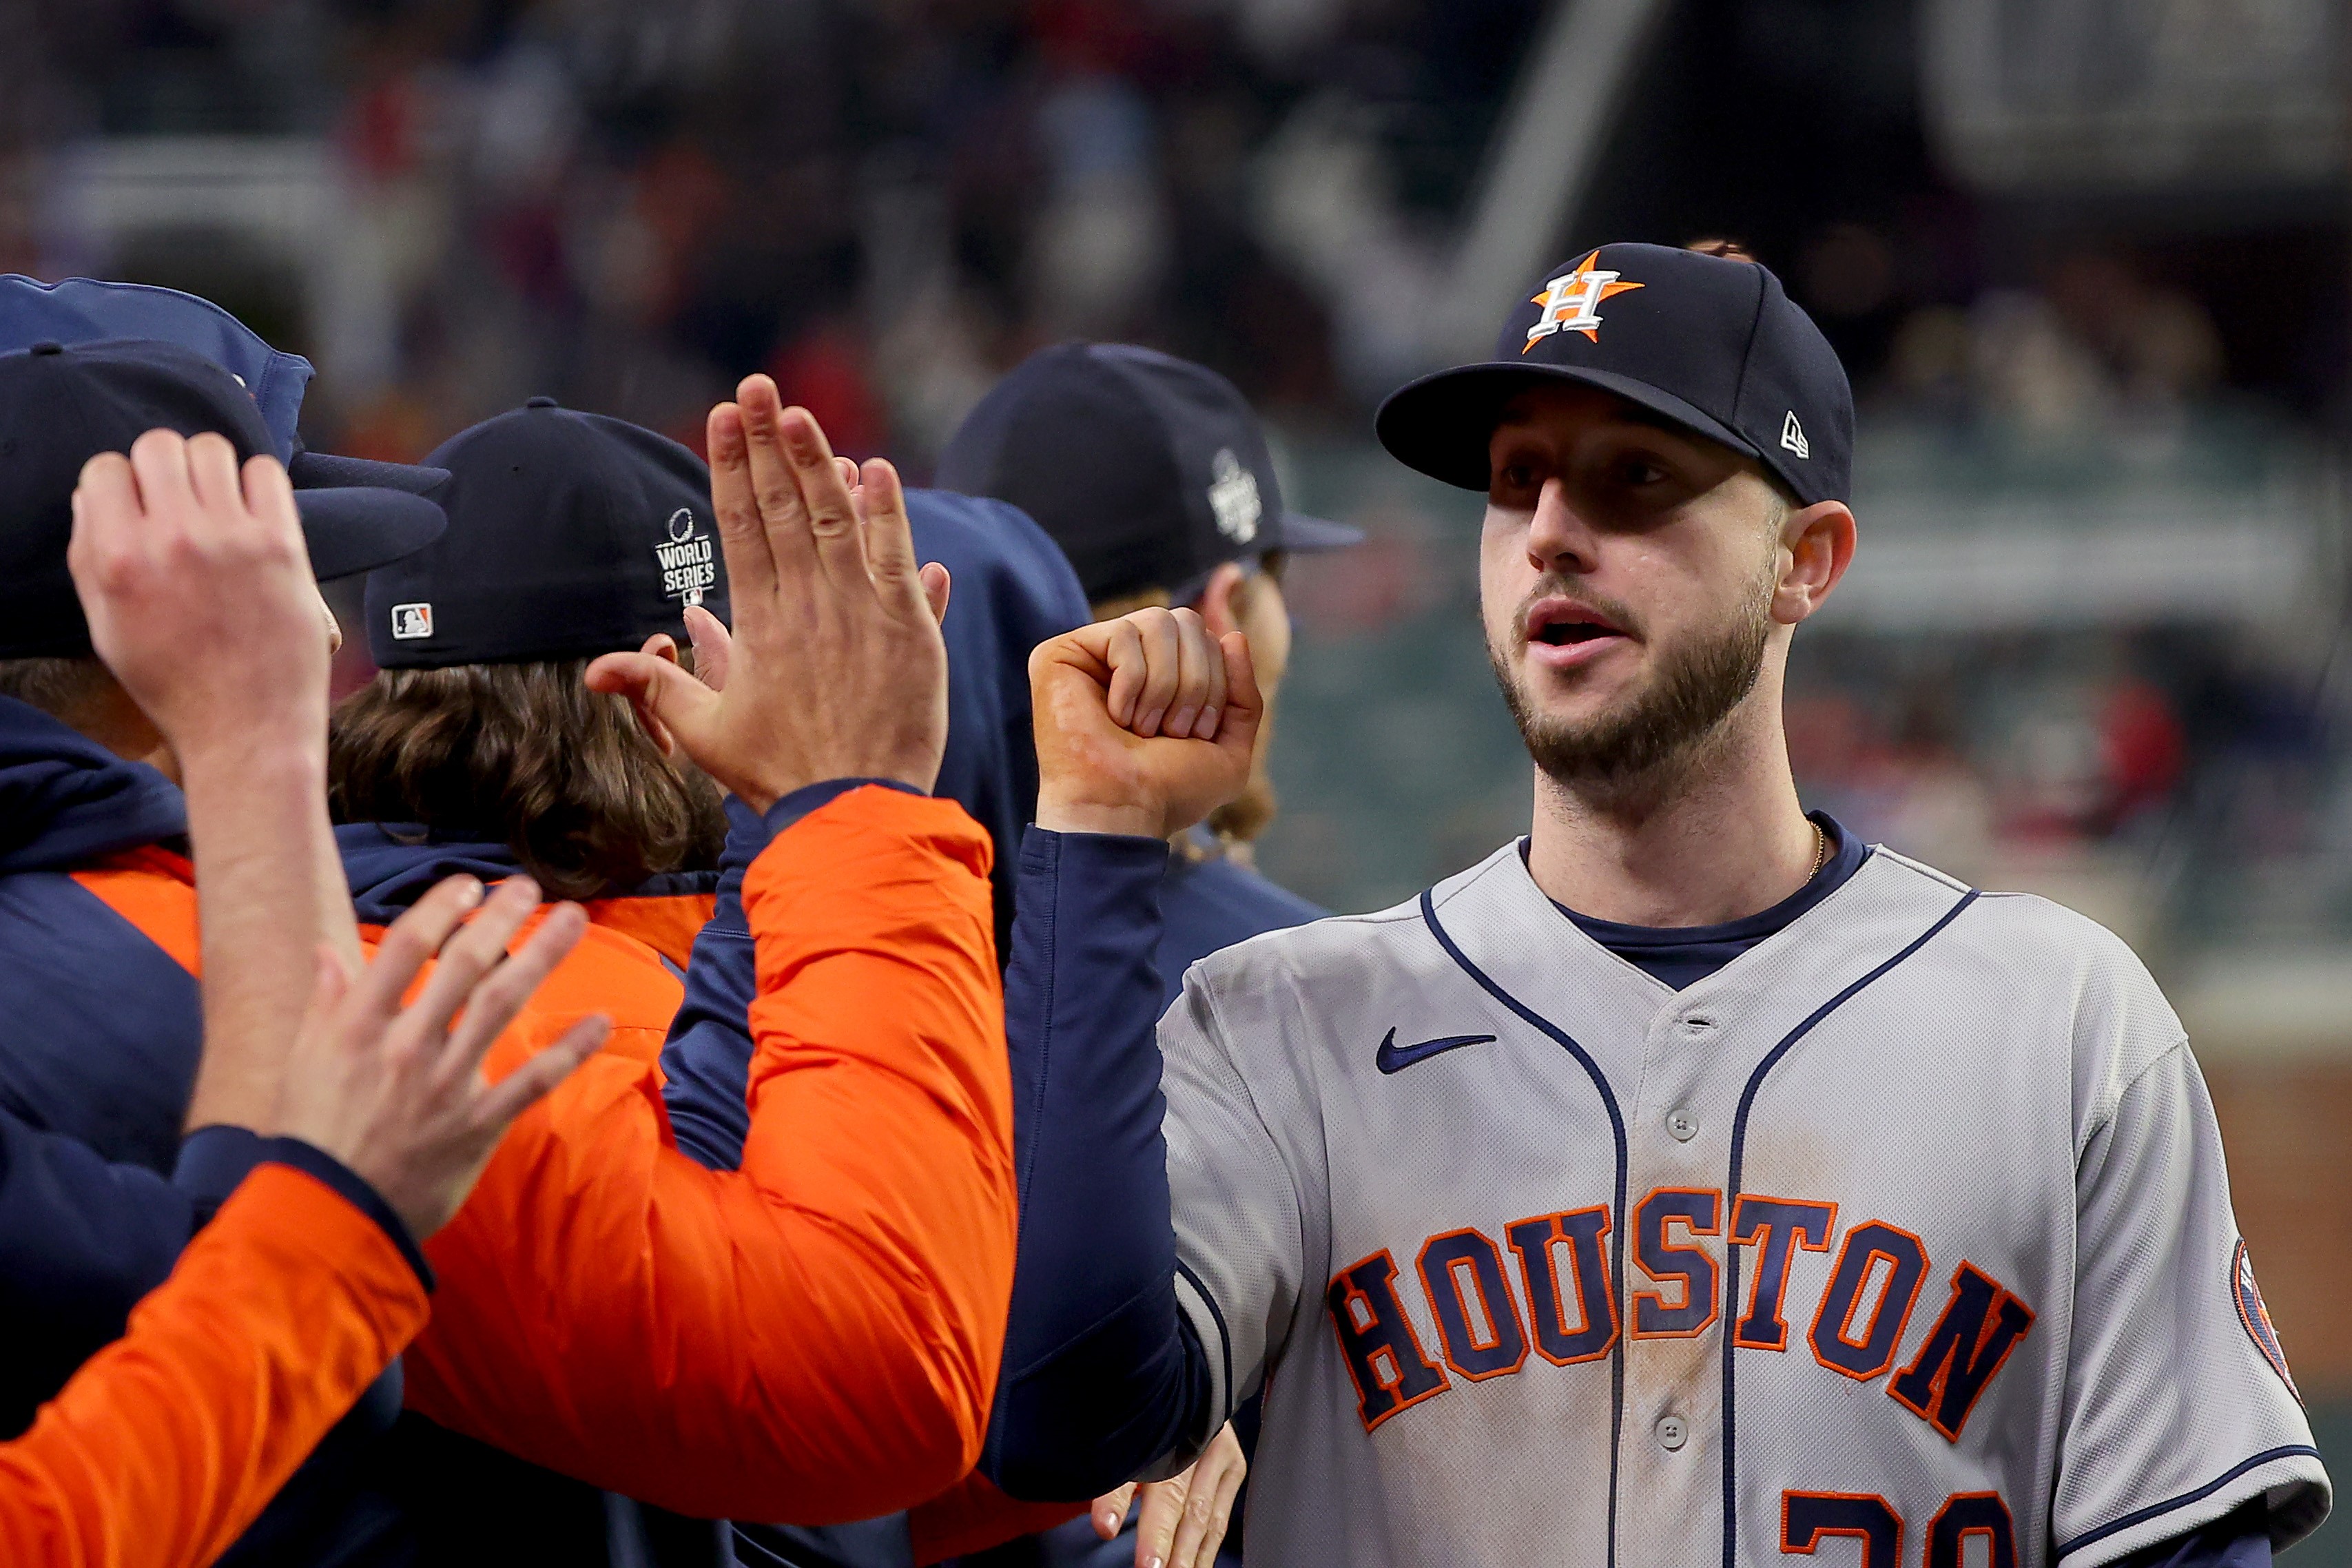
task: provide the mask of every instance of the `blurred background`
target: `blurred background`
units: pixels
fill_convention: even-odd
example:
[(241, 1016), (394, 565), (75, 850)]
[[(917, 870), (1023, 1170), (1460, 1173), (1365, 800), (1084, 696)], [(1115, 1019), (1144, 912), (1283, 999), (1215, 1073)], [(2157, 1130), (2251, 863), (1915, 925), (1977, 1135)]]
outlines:
[[(1394, 902), (1519, 830), (1528, 771), (1486, 674), (1474, 616), (1475, 497), (1417, 479), (1370, 444), (1369, 410), (1407, 375), (1485, 347), (1506, 303), (1548, 264), (1607, 239), (1739, 239), (1779, 272), (1843, 353), (1860, 397), (1858, 565), (1797, 647), (1790, 722), (1807, 798), (1882, 841), (1986, 884), (2042, 890), (2116, 927), (2147, 958), (2189, 1020), (2226, 1127), (2240, 1212), (2280, 1329), (2339, 1476), (2352, 1476), (2352, 645), (2347, 635), (2347, 457), (2352, 454), (2352, 13), (2338, 0), (99, 0), (0, 4), (0, 270), (134, 278), (205, 294), (321, 369), (305, 416), (313, 447), (412, 459), (456, 429), (541, 393), (698, 439), (702, 412), (744, 372), (768, 370), (854, 455), (888, 454), (916, 474), (991, 379), (1035, 347), (1074, 335), (1145, 342), (1221, 368), (1276, 425), (1293, 503), (1369, 529), (1364, 548), (1293, 564), (1300, 645), (1280, 710), (1274, 769), (1286, 798), (1261, 859), (1277, 879), (1340, 910)], [(2299, 1551), (2305, 1564), (2352, 1563), (2350, 1521)]]

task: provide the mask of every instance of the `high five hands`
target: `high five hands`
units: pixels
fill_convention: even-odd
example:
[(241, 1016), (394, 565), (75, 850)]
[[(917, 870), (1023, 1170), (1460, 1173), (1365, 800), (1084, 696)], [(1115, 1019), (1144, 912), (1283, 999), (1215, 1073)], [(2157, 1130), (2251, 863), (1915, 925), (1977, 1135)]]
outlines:
[(1216, 639), (1193, 610), (1150, 608), (1078, 629), (1043, 644), (1031, 655), (1030, 672), (1041, 781), (1037, 824), (1047, 830), (1167, 837), (1199, 821), (1244, 789), (1264, 713), (1245, 636), (1236, 631)]
[(928, 793), (934, 784), (947, 738), (947, 656), (939, 626), (950, 586), (943, 567), (917, 564), (902, 486), (890, 463), (874, 458), (859, 468), (834, 456), (817, 422), (803, 408), (783, 406), (772, 379), (757, 374), (740, 383), (737, 400), (713, 408), (707, 426), (713, 493), (733, 613), (731, 637), (712, 616), (688, 617), (703, 679), (687, 672), (659, 647), (597, 658), (585, 676), (592, 689), (629, 699), (657, 742), (674, 742), (726, 789), (760, 812), (803, 785), (846, 777), (895, 779)]

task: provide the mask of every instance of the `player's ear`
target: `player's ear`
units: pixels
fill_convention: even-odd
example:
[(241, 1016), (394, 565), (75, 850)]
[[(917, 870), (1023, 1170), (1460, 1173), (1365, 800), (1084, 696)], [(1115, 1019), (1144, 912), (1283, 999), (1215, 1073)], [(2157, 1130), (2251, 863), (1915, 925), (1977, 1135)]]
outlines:
[(1213, 571), (1194, 606), (1202, 618), (1213, 639), (1220, 639), (1228, 633), (1242, 629), (1234, 600), (1247, 574), (1239, 563), (1226, 562)]
[(1793, 626), (1815, 613), (1850, 566), (1856, 545), (1857, 531), (1853, 515), (1843, 502), (1831, 500), (1789, 510), (1779, 530), (1779, 546), (1787, 560), (1771, 601), (1770, 615), (1777, 623)]
[[(632, 700), (632, 711), (639, 726), (665, 758), (674, 754), (675, 740), (667, 727), (646, 702)], [(676, 665), (681, 663), (678, 647), (675, 639), (667, 634), (657, 633), (650, 637), (639, 651)]]

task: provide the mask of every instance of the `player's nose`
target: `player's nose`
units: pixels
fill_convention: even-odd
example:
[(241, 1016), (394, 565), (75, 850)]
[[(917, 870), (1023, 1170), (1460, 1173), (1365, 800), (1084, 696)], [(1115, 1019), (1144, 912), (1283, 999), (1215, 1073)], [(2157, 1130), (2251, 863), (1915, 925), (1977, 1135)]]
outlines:
[(1540, 572), (1586, 573), (1596, 566), (1597, 532), (1580, 511), (1573, 492), (1561, 477), (1555, 475), (1543, 481), (1526, 539), (1529, 561)]

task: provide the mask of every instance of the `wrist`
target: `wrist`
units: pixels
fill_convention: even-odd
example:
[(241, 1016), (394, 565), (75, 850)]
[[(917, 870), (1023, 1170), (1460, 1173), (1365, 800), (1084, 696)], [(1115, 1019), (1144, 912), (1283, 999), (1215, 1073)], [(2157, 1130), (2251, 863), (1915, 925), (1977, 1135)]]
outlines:
[(191, 788), (213, 781), (247, 790), (278, 784), (292, 787), (323, 788), (327, 752), (325, 725), (322, 721), (313, 728), (275, 724), (172, 747), (184, 784)]
[(1107, 803), (1055, 796), (1050, 792), (1040, 791), (1034, 824), (1045, 831), (1165, 838), (1165, 811), (1136, 803)]

